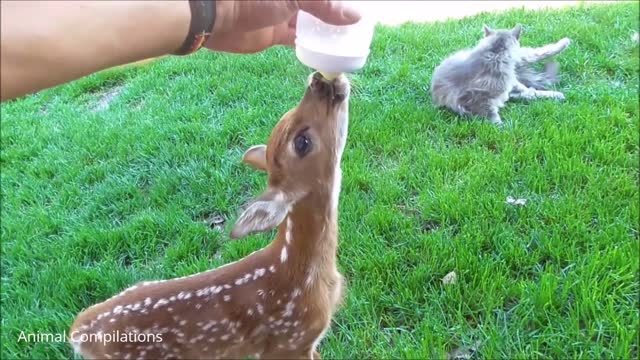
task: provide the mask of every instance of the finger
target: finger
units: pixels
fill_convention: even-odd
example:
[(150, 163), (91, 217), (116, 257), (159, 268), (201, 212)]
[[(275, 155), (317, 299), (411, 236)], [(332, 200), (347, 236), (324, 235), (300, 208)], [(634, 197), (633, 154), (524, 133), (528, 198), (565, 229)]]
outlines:
[(285, 22), (272, 27), (272, 45), (282, 45), (291, 46), (295, 45), (296, 31), (295, 27), (291, 27), (290, 23)]
[(298, 3), (298, 8), (311, 14), (325, 22), (334, 25), (350, 25), (359, 21), (361, 17), (358, 11), (350, 7), (342, 1), (320, 0), (303, 1), (299, 0)]
[(295, 45), (296, 34), (297, 16), (294, 15), (289, 22), (279, 24), (273, 27), (273, 31), (274, 45), (278, 45), (293, 46)]
[(296, 28), (297, 24), (298, 11), (296, 11), (290, 19), (289, 22), (289, 27), (293, 28), (294, 29)]
[(280, 45), (291, 46), (295, 46), (296, 32), (295, 28), (293, 28), (287, 27), (275, 32), (275, 43)]

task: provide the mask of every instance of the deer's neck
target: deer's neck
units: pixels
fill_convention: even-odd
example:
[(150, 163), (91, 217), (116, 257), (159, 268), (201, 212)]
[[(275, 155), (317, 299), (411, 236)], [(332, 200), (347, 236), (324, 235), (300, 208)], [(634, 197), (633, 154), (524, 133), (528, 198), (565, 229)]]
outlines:
[(277, 239), (275, 243), (276, 249), (280, 251), (279, 261), (289, 272), (294, 277), (302, 276), (305, 283), (308, 287), (326, 275), (334, 275), (336, 268), (336, 258), (338, 238), (337, 202), (339, 187), (339, 183), (323, 189), (319, 189), (298, 202), (292, 209), (287, 218), (279, 228)]
[(336, 260), (338, 237), (338, 209), (339, 195), (341, 190), (342, 174), (340, 164), (346, 141), (348, 125), (348, 106), (346, 102), (338, 116), (339, 127), (335, 133), (337, 146), (335, 156), (336, 161), (332, 178), (328, 183), (318, 183), (311, 193), (296, 203), (279, 229), (275, 247), (280, 253), (280, 262), (289, 271), (290, 277), (293, 281), (301, 281), (300, 276), (304, 277), (304, 284), (308, 287), (324, 283), (335, 284), (335, 278), (339, 276), (337, 271)]

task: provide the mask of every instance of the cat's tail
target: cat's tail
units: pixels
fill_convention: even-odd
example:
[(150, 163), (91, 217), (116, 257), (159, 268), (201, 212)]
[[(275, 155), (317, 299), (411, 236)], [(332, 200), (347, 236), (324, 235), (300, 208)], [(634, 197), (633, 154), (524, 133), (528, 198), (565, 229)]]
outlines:
[(548, 87), (558, 82), (559, 80), (559, 64), (556, 62), (550, 62), (545, 64), (545, 66), (542, 72), (537, 71), (532, 67), (528, 65), (519, 66), (516, 70), (517, 79), (525, 86), (539, 90), (547, 90)]

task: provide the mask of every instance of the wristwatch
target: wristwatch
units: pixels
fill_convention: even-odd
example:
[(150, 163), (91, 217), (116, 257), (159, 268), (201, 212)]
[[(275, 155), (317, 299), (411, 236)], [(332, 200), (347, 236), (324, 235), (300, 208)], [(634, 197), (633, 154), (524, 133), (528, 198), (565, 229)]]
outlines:
[(190, 28), (187, 36), (181, 47), (172, 54), (177, 55), (186, 55), (194, 53), (201, 48), (211, 34), (216, 18), (216, 4), (215, 0), (189, 0), (191, 15)]

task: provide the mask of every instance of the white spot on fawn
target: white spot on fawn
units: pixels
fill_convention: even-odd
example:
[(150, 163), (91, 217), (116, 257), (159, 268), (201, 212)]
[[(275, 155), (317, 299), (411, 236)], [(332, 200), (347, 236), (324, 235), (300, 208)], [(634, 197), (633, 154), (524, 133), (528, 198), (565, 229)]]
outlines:
[(198, 341), (203, 339), (204, 337), (203, 335), (199, 335), (190, 340), (190, 344), (191, 342), (192, 344), (197, 342)]
[(269, 268), (269, 270), (271, 273), (275, 273), (276, 271), (276, 270), (275, 266), (271, 265)]
[(206, 325), (201, 328), (206, 331), (207, 330), (208, 330), (212, 327), (217, 324), (217, 321), (214, 320), (210, 321), (206, 324)]
[(168, 304), (170, 302), (165, 299), (161, 298), (162, 299), (159, 299), (153, 307), (155, 309), (164, 305)]
[(305, 281), (305, 285), (308, 287), (311, 287), (316, 279), (318, 278), (318, 274), (320, 270), (317, 266), (312, 265), (310, 269), (308, 271), (308, 275)]
[(285, 307), (285, 311), (283, 313), (283, 317), (290, 317), (295, 306), (295, 304), (291, 301), (287, 303)]
[(282, 263), (286, 262), (287, 258), (287, 248), (285, 247), (283, 247), (281, 252), (280, 259)]
[(300, 295), (301, 294), (301, 290), (299, 288), (295, 288), (292, 294), (292, 298), (294, 298), (294, 299)]
[(267, 271), (263, 268), (258, 268), (260, 269), (256, 269), (253, 276), (253, 280), (255, 280), (263, 276), (266, 272)]
[(285, 235), (285, 239), (287, 244), (289, 244), (291, 241), (292, 229), (293, 226), (292, 221), (290, 216), (288, 216), (287, 219), (287, 227)]

